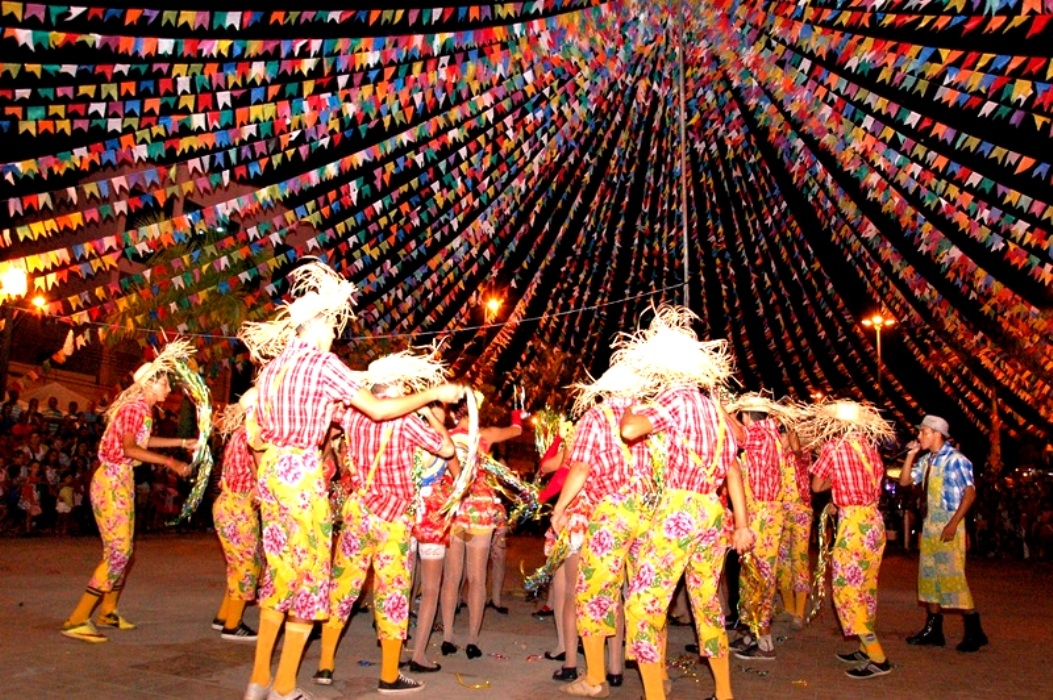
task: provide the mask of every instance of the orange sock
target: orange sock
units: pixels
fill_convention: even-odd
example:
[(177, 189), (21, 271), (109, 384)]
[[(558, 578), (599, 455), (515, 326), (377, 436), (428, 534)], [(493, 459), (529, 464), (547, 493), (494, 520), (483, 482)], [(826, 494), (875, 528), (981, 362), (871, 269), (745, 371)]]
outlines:
[(318, 666), (319, 670), (335, 670), (335, 654), (341, 633), (343, 629), (343, 624), (336, 618), (331, 617), (326, 623), (322, 625), (321, 650), (321, 654)]
[(581, 639), (584, 650), (586, 665), (586, 679), (588, 684), (592, 686), (602, 685), (606, 681), (605, 652), (605, 638), (602, 634), (582, 636)]
[(646, 700), (665, 700), (663, 669), (664, 664), (654, 663), (638, 663), (638, 667), (642, 678), (644, 689), (644, 693)]
[(286, 695), (292, 692), (296, 687), (297, 676), (304, 649), (313, 626), (313, 622), (300, 622), (286, 621), (284, 628), (284, 638), (282, 651), (273, 685), (273, 691), (280, 695)]
[(222, 600), (219, 610), (216, 615), (216, 619), (225, 622), (227, 618), (227, 613), (229, 605), (230, 599), (229, 594), (225, 594)]
[(714, 692), (715, 697), (719, 700), (726, 700), (733, 697), (731, 688), (729, 656), (721, 657), (710, 657), (709, 662), (715, 685)]
[(399, 676), (398, 666), (402, 644), (402, 640), (396, 639), (381, 639), (382, 656), (381, 661), (381, 671), (380, 680), (389, 683), (396, 681)]
[(860, 642), (863, 647), (864, 651), (870, 659), (876, 663), (884, 663), (887, 658), (882, 648), (875, 635), (868, 634), (860, 638)]
[(247, 601), (233, 598), (228, 601), (226, 613), (224, 619), (224, 629), (234, 631), (240, 624)]
[(785, 613), (794, 614), (795, 606), (795, 600), (792, 588), (780, 588), (780, 595)]
[(794, 593), (795, 613), (798, 617), (804, 617), (809, 593), (806, 591), (799, 591)]
[(253, 670), (250, 681), (263, 687), (270, 685), (271, 679), (271, 662), (275, 644), (285, 618), (285, 613), (266, 608), (260, 608), (260, 622), (254, 660)]
[(103, 593), (101, 599), (101, 603), (99, 607), (99, 615), (107, 615), (115, 611), (123, 588), (114, 588), (113, 590)]
[(74, 626), (84, 623), (89, 619), (96, 606), (99, 602), (102, 593), (96, 589), (92, 588), (87, 588), (83, 594), (75, 609), (66, 622), (67, 625)]

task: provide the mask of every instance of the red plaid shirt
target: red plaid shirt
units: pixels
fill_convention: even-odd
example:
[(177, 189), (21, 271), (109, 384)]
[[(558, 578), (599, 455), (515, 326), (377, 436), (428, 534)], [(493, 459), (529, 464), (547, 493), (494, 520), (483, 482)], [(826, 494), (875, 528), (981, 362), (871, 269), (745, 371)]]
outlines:
[(786, 451), (783, 469), (783, 481), (782, 500), (793, 502), (799, 501), (805, 505), (812, 506), (812, 494), (810, 482), (811, 452), (803, 451), (799, 456), (791, 451)]
[(323, 440), (332, 421), (336, 402), (346, 402), (363, 387), (354, 374), (334, 354), (321, 352), (304, 342), (294, 339), (281, 354), (263, 368), (256, 383), (259, 391), (259, 404), (258, 417), (262, 441), (277, 447), (317, 448)]
[(233, 493), (245, 494), (251, 492), (256, 484), (256, 465), (248, 445), (246, 428), (241, 426), (232, 433), (225, 446), (222, 459), (223, 469), (221, 485), (224, 490)]
[[(681, 386), (662, 392), (653, 403), (634, 409), (635, 413), (650, 419), (654, 433), (665, 433), (668, 452), (664, 478), (664, 488), (687, 490), (705, 494), (715, 491), (724, 482), (728, 468), (735, 462), (738, 446), (725, 418), (714, 402), (693, 387)], [(696, 457), (690, 455), (688, 444)], [(696, 459), (702, 462), (696, 465)]]
[[(443, 437), (415, 414), (377, 423), (355, 409), (345, 412), (342, 422), (345, 433), (350, 468), (356, 472), (353, 483), (364, 489), (365, 504), (373, 514), (387, 521), (393, 521), (408, 514), (416, 496), (416, 486), (413, 480), (413, 460), (416, 447), (435, 454), (442, 448)], [(380, 456), (371, 483), (367, 482), (378, 452)], [(384, 437), (390, 430), (390, 434), (381, 454)]]
[(620, 419), (633, 400), (624, 398), (608, 398), (602, 406), (593, 407), (584, 414), (577, 425), (569, 462), (582, 462), (589, 465), (589, 474), (584, 486), (585, 497), (595, 504), (605, 496), (623, 489), (636, 494), (644, 493), (653, 479), (651, 459), (646, 440), (640, 440), (630, 447), (620, 438)]
[(857, 506), (875, 504), (880, 497), (882, 480), (884, 476), (884, 466), (879, 454), (870, 442), (857, 436), (850, 435), (845, 437), (832, 439), (824, 445), (816, 462), (812, 467), (812, 475), (832, 481), (832, 500), (836, 506)]
[(754, 501), (768, 502), (777, 501), (779, 497), (782, 479), (781, 474), (782, 452), (780, 444), (779, 425), (773, 418), (767, 418), (746, 427), (746, 436), (743, 447), (745, 451), (745, 476)]
[(149, 439), (152, 426), (152, 410), (143, 398), (120, 407), (116, 414), (107, 426), (100, 442), (99, 457), (101, 462), (113, 465), (125, 464), (133, 466), (139, 462), (126, 457), (124, 451), (124, 437), (128, 434), (135, 435), (135, 444), (146, 449)]

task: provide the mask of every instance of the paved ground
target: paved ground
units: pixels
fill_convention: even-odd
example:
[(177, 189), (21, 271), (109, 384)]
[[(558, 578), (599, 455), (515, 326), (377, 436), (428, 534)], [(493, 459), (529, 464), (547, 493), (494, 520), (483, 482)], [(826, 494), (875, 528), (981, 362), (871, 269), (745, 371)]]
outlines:
[[(240, 698), (250, 672), (254, 645), (221, 641), (209, 625), (222, 594), (222, 559), (214, 536), (198, 535), (146, 535), (137, 541), (137, 562), (121, 605), (122, 612), (141, 626), (133, 632), (108, 632), (111, 642), (92, 646), (61, 637), (56, 629), (75, 603), (101, 551), (99, 541), (92, 538), (0, 538), (0, 696), (14, 698)], [(976, 654), (959, 654), (952, 647), (961, 637), (961, 619), (951, 617), (945, 626), (952, 644), (943, 649), (914, 649), (903, 641), (921, 625), (924, 615), (914, 602), (915, 556), (893, 551), (884, 560), (881, 577), (879, 635), (895, 667), (893, 674), (867, 681), (851, 681), (833, 654), (854, 648), (840, 637), (832, 610), (827, 610), (805, 631), (793, 634), (783, 622), (776, 625), (778, 659), (774, 662), (732, 663), (734, 688), (738, 698), (1053, 698), (1053, 672), (1047, 655), (1053, 611), (1053, 565), (970, 560), (970, 577), (992, 645)], [(551, 676), (558, 664), (530, 659), (556, 644), (552, 621), (532, 618), (533, 605), (518, 595), (520, 560), (529, 570), (539, 562), (540, 540), (513, 537), (509, 549), (508, 617), (488, 612), (480, 645), (487, 656), (471, 662), (462, 654), (444, 658), (438, 653), (439, 634), (432, 635), (432, 658), (444, 664), (441, 672), (422, 677), (429, 685), (418, 697), (516, 700), (561, 697)], [(318, 693), (320, 698), (375, 697), (379, 653), (367, 618), (354, 618), (337, 655), (336, 683)], [(713, 692), (709, 672), (686, 656), (675, 660), (673, 698), (702, 698)], [(642, 690), (636, 673), (630, 670), (623, 688), (613, 690), (612, 697), (638, 698)], [(687, 627), (671, 627), (670, 656), (694, 639)], [(320, 650), (313, 643), (299, 675), (308, 688)], [(466, 615), (458, 616), (458, 642), (462, 642)], [(246, 619), (254, 626), (258, 613), (250, 608)], [(489, 682), (489, 688), (469, 689)]]

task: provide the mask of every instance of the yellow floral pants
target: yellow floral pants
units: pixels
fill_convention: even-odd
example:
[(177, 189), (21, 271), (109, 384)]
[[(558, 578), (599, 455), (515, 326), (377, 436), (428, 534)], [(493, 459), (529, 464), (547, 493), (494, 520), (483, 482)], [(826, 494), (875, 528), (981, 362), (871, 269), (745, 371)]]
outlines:
[(740, 579), (741, 590), (740, 599), (740, 618), (750, 623), (751, 627), (767, 627), (772, 620), (776, 588), (776, 567), (784, 518), (781, 501), (755, 501), (751, 500), (748, 505), (750, 520), (749, 528), (756, 534), (756, 542), (749, 555), (752, 561), (742, 567)]
[(344, 526), (340, 533), (334, 554), (333, 569), (334, 582), (330, 604), (330, 615), (346, 623), (354, 603), (360, 594), (371, 564), (374, 569), (374, 612), (378, 638), (404, 640), (407, 634), (413, 569), (411, 538), (412, 521), (408, 515), (398, 520), (388, 521), (373, 515), (365, 506), (359, 496), (352, 493), (345, 502), (343, 512)]
[(213, 503), (213, 519), (217, 535), (220, 541), (226, 563), (227, 595), (238, 600), (251, 600), (255, 599), (261, 564), (260, 533), (259, 518), (251, 495), (246, 493), (235, 493), (223, 490)]
[(684, 573), (697, 628), (700, 652), (704, 656), (727, 656), (728, 649), (721, 608), (717, 591), (729, 539), (727, 529), (728, 515), (718, 496), (682, 490), (666, 490), (658, 502), (650, 526), (644, 531), (636, 569), (630, 580), (625, 610), (626, 620), (627, 658), (634, 658), (641, 663), (661, 663), (668, 607), (680, 577)]
[(135, 494), (133, 472), (131, 466), (103, 464), (94, 474), (90, 487), (90, 498), (93, 512), (103, 544), (103, 556), (89, 583), (88, 587), (105, 593), (121, 587), (131, 562), (135, 523)]
[(780, 589), (791, 590), (796, 593), (805, 593), (810, 591), (811, 582), (809, 548), (813, 512), (811, 507), (799, 501), (788, 501), (783, 503), (784, 520), (776, 570), (777, 583)]
[(886, 542), (884, 523), (876, 504), (864, 506), (846, 506), (839, 509), (840, 518), (832, 554), (832, 598), (845, 636), (874, 634), (877, 605), (878, 576), (883, 552)]
[(651, 524), (651, 511), (641, 506), (641, 499), (633, 495), (611, 494), (602, 499), (592, 512), (584, 543), (580, 551), (576, 589), (576, 616), (578, 632), (581, 636), (601, 635), (612, 636), (616, 633), (616, 618), (622, 602), (622, 586), (626, 579), (626, 569), (630, 578), (635, 569), (629, 554), (637, 540)]
[(260, 605), (265, 608), (287, 613), (302, 620), (323, 620), (328, 618), (331, 578), (332, 520), (323, 466), (316, 451), (269, 446), (260, 461), (258, 486), (262, 527), (262, 541), (266, 564), (259, 592)]

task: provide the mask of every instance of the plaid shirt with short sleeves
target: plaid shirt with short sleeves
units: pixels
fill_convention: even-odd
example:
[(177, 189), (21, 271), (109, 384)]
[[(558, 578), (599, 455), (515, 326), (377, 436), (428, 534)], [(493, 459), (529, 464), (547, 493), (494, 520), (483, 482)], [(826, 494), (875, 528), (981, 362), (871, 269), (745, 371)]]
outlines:
[(224, 490), (233, 493), (243, 494), (251, 492), (256, 484), (256, 465), (248, 445), (246, 427), (241, 425), (232, 433), (225, 446), (222, 459), (223, 469), (221, 485)]
[(263, 441), (277, 447), (317, 448), (323, 440), (332, 421), (336, 402), (346, 402), (363, 387), (360, 381), (334, 354), (321, 352), (301, 340), (293, 339), (281, 354), (265, 366), (258, 377), (259, 407), (257, 415)]
[(626, 489), (628, 493), (640, 494), (647, 490), (653, 478), (651, 459), (646, 440), (641, 440), (630, 447), (620, 437), (620, 418), (632, 403), (631, 399), (614, 397), (606, 399), (603, 406), (593, 407), (584, 414), (577, 425), (571, 452), (569, 463), (581, 462), (589, 465), (589, 474), (584, 486), (585, 496), (594, 504), (607, 495)]
[(832, 501), (839, 507), (868, 505), (876, 503), (880, 496), (884, 470), (882, 459), (872, 444), (868, 440), (857, 435), (849, 435), (844, 437), (831, 439), (823, 447), (817, 460), (811, 470), (813, 475), (830, 480), (832, 485)]
[[(681, 386), (662, 392), (653, 403), (634, 408), (635, 414), (648, 418), (653, 428), (652, 433), (665, 433), (668, 452), (663, 481), (665, 489), (680, 489), (706, 494), (716, 491), (724, 481), (728, 469), (736, 459), (738, 446), (725, 418), (714, 402), (693, 386)], [(702, 461), (697, 465), (691, 451)]]
[(754, 501), (769, 502), (778, 500), (782, 480), (781, 473), (782, 451), (780, 446), (779, 425), (773, 418), (767, 418), (745, 427), (746, 436), (743, 446), (746, 458), (745, 476)]
[(144, 399), (138, 399), (120, 407), (116, 414), (107, 426), (100, 442), (99, 453), (99, 460), (106, 464), (116, 465), (127, 464), (133, 466), (139, 462), (126, 457), (124, 451), (124, 435), (134, 434), (136, 445), (145, 448), (149, 440), (152, 426), (152, 410)]
[(964, 497), (966, 489), (970, 486), (974, 486), (973, 465), (960, 451), (945, 443), (936, 453), (927, 452), (915, 462), (912, 468), (912, 477), (914, 485), (921, 484), (925, 478), (925, 470), (931, 461), (933, 470), (942, 468), (943, 472), (942, 480), (943, 488), (941, 495), (941, 506), (944, 510), (955, 511)]
[[(344, 416), (342, 423), (345, 433), (350, 468), (357, 473), (352, 482), (365, 486), (364, 501), (370, 512), (384, 520), (393, 521), (410, 513), (416, 494), (416, 486), (413, 479), (414, 452), (418, 447), (435, 455), (442, 447), (443, 437), (415, 414), (377, 423), (357, 410), (348, 410)], [(378, 452), (380, 456), (372, 481), (368, 483), (369, 475)], [(391, 432), (381, 454), (385, 431)]]

